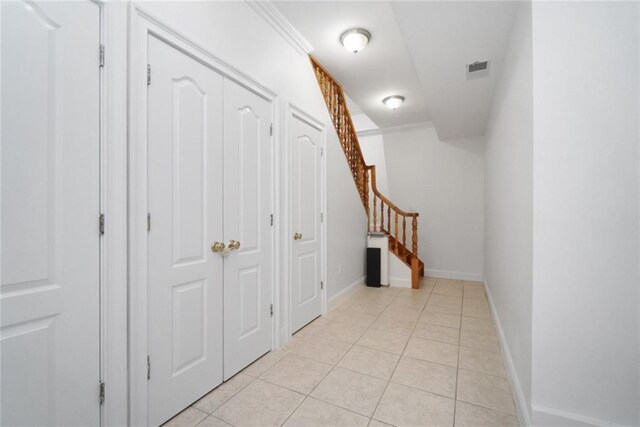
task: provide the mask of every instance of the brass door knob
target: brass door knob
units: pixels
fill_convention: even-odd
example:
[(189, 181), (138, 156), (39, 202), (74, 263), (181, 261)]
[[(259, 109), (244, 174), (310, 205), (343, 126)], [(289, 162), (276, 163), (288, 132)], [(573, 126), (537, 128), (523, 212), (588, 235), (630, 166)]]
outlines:
[(240, 248), (240, 241), (230, 240), (227, 246), (231, 250), (236, 250)]
[(225, 244), (221, 242), (214, 242), (211, 246), (211, 251), (215, 253), (219, 252), (223, 252), (225, 248)]
[(302, 239), (302, 233), (295, 233), (294, 236), (294, 240), (298, 240)]

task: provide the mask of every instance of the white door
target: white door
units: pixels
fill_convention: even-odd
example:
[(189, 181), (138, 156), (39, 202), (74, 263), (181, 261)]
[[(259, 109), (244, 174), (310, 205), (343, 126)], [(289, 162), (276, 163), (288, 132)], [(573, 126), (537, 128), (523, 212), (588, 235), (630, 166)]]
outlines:
[(150, 425), (159, 425), (222, 382), (222, 295), (223, 263), (221, 255), (210, 250), (213, 241), (222, 241), (222, 109), (223, 77), (184, 53), (152, 36), (148, 45), (152, 79), (148, 92), (148, 207), (150, 215), (150, 230), (148, 236), (148, 345), (150, 368), (148, 411)]
[(322, 205), (322, 131), (294, 113), (291, 117), (290, 125), (291, 163), (291, 235), (292, 242), (291, 283), (292, 331), (297, 331), (322, 313), (321, 271), (322, 267), (322, 219), (321, 215)]
[(2, 271), (0, 291), (1, 425), (9, 426), (26, 425), (99, 425), (99, 192), (99, 49), (100, 7), (90, 2), (16, 2), (1, 2), (2, 166)]
[(226, 380), (271, 349), (271, 335), (272, 271), (273, 265), (271, 216), (272, 210), (272, 140), (270, 135), (271, 119), (271, 103), (253, 92), (226, 78), (224, 86), (224, 234), (228, 248), (232, 240), (239, 243), (239, 248), (231, 250), (225, 259), (224, 274), (224, 376)]

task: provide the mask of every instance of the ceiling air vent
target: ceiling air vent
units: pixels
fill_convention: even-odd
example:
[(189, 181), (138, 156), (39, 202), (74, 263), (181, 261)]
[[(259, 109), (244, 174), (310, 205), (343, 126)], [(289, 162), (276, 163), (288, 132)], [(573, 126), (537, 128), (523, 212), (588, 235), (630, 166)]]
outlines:
[(466, 65), (467, 79), (473, 79), (478, 78), (485, 77), (489, 75), (489, 71), (490, 61), (477, 61)]

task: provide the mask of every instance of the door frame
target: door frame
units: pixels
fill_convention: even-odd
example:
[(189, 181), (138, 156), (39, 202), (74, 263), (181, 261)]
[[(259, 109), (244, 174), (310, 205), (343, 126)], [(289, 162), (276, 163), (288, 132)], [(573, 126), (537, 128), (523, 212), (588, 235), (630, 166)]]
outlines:
[(321, 177), (320, 182), (321, 200), (320, 204), (323, 217), (320, 236), (321, 244), (321, 261), (320, 276), (324, 285), (321, 291), (322, 302), (321, 307), (321, 315), (325, 315), (327, 311), (327, 232), (326, 221), (328, 216), (326, 202), (327, 168), (326, 129), (324, 123), (316, 119), (302, 109), (289, 102), (286, 106), (285, 120), (283, 136), (283, 144), (286, 148), (286, 185), (287, 193), (284, 198), (287, 206), (283, 210), (286, 214), (286, 226), (281, 237), (286, 249), (286, 255), (283, 260), (284, 271), (286, 271), (284, 287), (286, 299), (284, 316), (286, 320), (286, 326), (282, 332), (281, 343), (283, 344), (290, 340), (293, 332), (292, 321), (292, 303), (291, 299), (293, 282), (291, 258), (293, 251), (293, 242), (291, 238), (293, 231), (292, 217), (291, 213), (292, 203), (291, 140), (290, 142), (292, 118), (296, 117), (321, 132), (321, 139), (320, 144), (322, 152), (321, 159)]
[[(129, 425), (148, 425), (147, 360), (147, 289), (148, 285), (147, 268), (148, 259), (147, 242), (147, 68), (148, 59), (147, 36), (153, 36), (169, 44), (225, 77), (230, 79), (267, 100), (271, 103), (271, 119), (275, 129), (278, 116), (278, 99), (275, 93), (244, 73), (221, 60), (212, 52), (178, 30), (152, 15), (140, 4), (131, 3), (129, 17), (129, 132), (129, 216), (129, 275), (128, 280), (129, 348)], [(278, 283), (276, 258), (277, 238), (277, 222), (272, 228), (272, 253), (273, 273), (271, 290), (275, 313), (278, 306), (276, 282)], [(272, 162), (271, 186), (272, 198), (272, 211), (278, 218), (275, 180), (278, 165), (275, 156), (278, 143), (276, 131), (271, 140)], [(272, 320), (272, 349), (278, 343), (274, 332), (275, 316)], [(150, 78), (153, 83), (153, 70)]]

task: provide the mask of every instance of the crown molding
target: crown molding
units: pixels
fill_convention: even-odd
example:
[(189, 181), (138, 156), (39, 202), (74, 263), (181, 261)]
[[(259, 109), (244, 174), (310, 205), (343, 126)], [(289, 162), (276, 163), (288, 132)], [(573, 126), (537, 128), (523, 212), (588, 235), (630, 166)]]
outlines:
[(304, 37), (272, 3), (268, 0), (245, 0), (248, 5), (268, 24), (293, 47), (301, 54), (309, 54), (313, 51), (313, 47)]
[(414, 130), (423, 129), (433, 128), (434, 126), (430, 120), (426, 122), (422, 122), (414, 123), (409, 124), (383, 128), (367, 130), (357, 132), (357, 136), (360, 137), (374, 136), (387, 135), (401, 133)]

